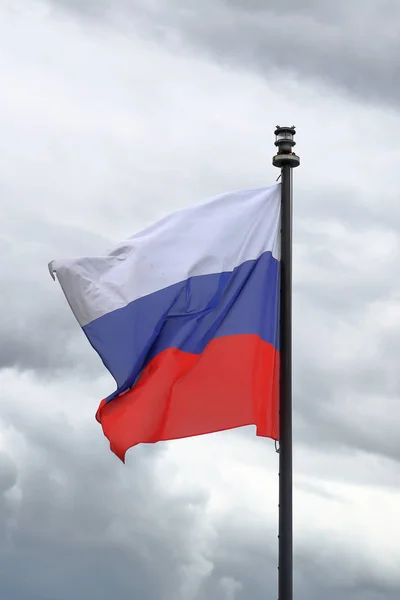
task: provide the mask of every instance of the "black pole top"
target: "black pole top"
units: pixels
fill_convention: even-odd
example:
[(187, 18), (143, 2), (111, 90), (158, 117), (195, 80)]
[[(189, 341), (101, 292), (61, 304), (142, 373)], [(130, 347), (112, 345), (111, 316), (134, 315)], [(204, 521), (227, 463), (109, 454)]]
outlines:
[(274, 134), (275, 132), (275, 136), (277, 136), (281, 133), (287, 132), (293, 135), (295, 135), (296, 132), (295, 127), (294, 125), (285, 127), (280, 127), (282, 126), (277, 125)]
[(300, 162), (300, 158), (293, 152), (293, 147), (297, 144), (294, 140), (295, 132), (296, 134), (295, 126), (285, 127), (277, 126), (275, 130), (275, 144), (277, 147), (278, 152), (273, 158), (273, 165), (281, 169), (285, 164), (293, 168), (299, 166)]

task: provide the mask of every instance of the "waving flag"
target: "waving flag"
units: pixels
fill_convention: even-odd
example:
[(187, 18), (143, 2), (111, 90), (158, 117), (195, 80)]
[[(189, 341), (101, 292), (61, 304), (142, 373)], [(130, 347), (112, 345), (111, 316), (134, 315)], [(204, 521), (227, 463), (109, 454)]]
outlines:
[(49, 266), (51, 274), (55, 273), (71, 308), (88, 339), (116, 381), (117, 390), (101, 402), (96, 415), (113, 451), (123, 460), (128, 449), (139, 443), (151, 443), (203, 434), (253, 424), (258, 435), (279, 439), (279, 299), (280, 185), (270, 187), (223, 194), (170, 215), (124, 242), (107, 255), (54, 261)]

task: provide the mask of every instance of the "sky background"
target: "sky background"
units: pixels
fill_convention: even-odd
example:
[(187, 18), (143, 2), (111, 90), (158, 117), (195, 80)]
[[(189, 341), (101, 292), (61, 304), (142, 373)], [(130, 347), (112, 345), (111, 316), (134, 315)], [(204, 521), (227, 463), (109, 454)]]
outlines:
[(0, 600), (276, 600), (278, 458), (271, 440), (257, 439), (252, 428), (132, 449), (125, 466), (111, 453), (94, 415), (100, 400), (114, 390), (114, 384), (79, 329), (57, 284), (50, 279), (46, 264), (53, 259), (101, 252), (170, 211), (219, 192), (273, 184), (279, 172), (271, 166), (275, 124), (296, 124), (301, 167), (294, 174), (294, 364), (295, 600), (397, 600), (400, 596), (400, 370), (400, 205), (399, 201), (400, 119), (400, 4), (395, 0), (365, 0), (361, 5), (343, 0), (288, 0), (282, 3), (258, 0), (0, 0), (0, 341)]

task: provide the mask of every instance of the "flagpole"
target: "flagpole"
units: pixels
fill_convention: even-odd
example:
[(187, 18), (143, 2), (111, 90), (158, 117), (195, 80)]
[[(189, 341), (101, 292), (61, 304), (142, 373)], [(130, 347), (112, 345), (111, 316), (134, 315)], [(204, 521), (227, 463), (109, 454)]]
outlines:
[(281, 260), (280, 293), (280, 412), (279, 419), (280, 429), (279, 452), (279, 524), (278, 575), (278, 600), (293, 600), (293, 513), (292, 452), (292, 169), (300, 165), (300, 158), (293, 152), (295, 127), (283, 127), (277, 126), (275, 130), (277, 153), (273, 158), (273, 165), (281, 169)]

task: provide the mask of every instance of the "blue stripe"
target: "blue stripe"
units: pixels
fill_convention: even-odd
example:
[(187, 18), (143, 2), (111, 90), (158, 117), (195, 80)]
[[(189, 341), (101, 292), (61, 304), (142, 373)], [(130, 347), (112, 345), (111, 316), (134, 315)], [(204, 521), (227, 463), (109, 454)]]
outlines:
[(170, 347), (197, 354), (202, 352), (211, 339), (225, 336), (241, 334), (256, 334), (279, 350), (279, 262), (267, 251), (259, 259), (245, 262), (231, 272), (193, 277), (136, 300), (124, 307), (98, 318), (83, 328), (89, 340), (116, 381), (118, 388), (108, 399), (112, 398), (133, 386), (142, 369), (159, 353)]

